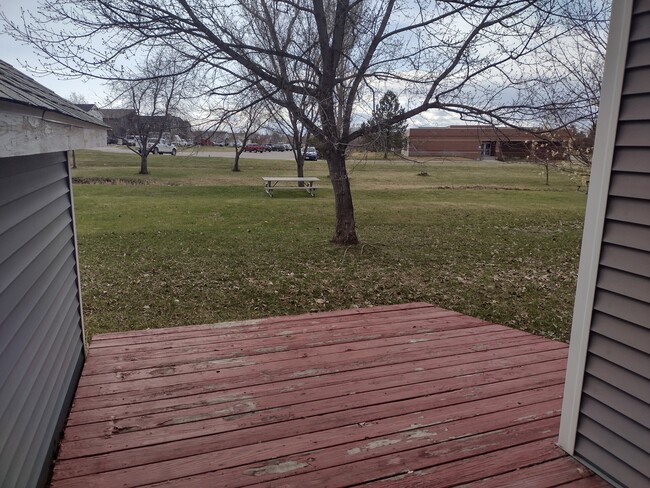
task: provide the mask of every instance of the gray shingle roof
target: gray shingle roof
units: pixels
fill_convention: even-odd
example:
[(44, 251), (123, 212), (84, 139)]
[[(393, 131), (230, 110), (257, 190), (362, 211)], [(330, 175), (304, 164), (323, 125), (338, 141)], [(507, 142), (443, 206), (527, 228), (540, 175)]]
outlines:
[(75, 106), (87, 112), (93, 109), (93, 108), (97, 108), (95, 104), (87, 104), (75, 103)]
[(73, 104), (19, 71), (9, 64), (4, 61), (0, 60), (0, 100), (11, 102), (54, 112), (88, 122), (101, 126), (106, 126), (101, 121)]

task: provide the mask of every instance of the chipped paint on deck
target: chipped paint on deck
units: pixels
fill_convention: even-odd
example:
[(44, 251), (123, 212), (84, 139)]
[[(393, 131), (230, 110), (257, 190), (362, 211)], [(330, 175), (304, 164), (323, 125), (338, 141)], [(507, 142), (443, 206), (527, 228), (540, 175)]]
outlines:
[(234, 365), (248, 366), (257, 364), (249, 359), (245, 358), (238, 357), (240, 358), (230, 358), (215, 360), (208, 361), (209, 364), (218, 366), (225, 365), (236, 364)]
[(256, 468), (249, 469), (244, 472), (246, 475), (259, 477), (260, 476), (276, 474), (283, 474), (310, 466), (308, 463), (293, 461), (286, 461), (280, 463), (268, 465)]
[(263, 319), (250, 319), (252, 320), (235, 321), (218, 323), (214, 324), (208, 324), (208, 327), (215, 329), (229, 328), (241, 326), (257, 325), (262, 322)]
[(324, 368), (320, 369), (310, 369), (299, 371), (296, 372), (291, 375), (292, 378), (308, 376), (313, 376), (328, 373), (328, 370)]
[(272, 346), (260, 348), (255, 350), (254, 352), (263, 354), (265, 353), (269, 353), (286, 351), (289, 347), (285, 345), (280, 345), (278, 346)]
[(232, 417), (250, 413), (256, 411), (257, 407), (256, 403), (253, 401), (246, 401), (225, 409), (204, 412), (199, 414), (177, 417), (167, 420), (157, 425), (162, 426), (177, 425), (195, 422), (223, 416), (225, 420), (230, 420)]
[(355, 455), (365, 451), (367, 451), (395, 444), (401, 442), (401, 439), (382, 439), (373, 441), (361, 447), (358, 447), (347, 450), (347, 455)]
[(159, 376), (168, 375), (173, 373), (177, 370), (175, 366), (163, 366), (165, 367), (161, 367), (153, 369), (149, 372), (149, 375), (154, 376)]
[(408, 434), (408, 439), (414, 439), (429, 438), (437, 436), (437, 432), (431, 432), (425, 429), (421, 430), (417, 430)]

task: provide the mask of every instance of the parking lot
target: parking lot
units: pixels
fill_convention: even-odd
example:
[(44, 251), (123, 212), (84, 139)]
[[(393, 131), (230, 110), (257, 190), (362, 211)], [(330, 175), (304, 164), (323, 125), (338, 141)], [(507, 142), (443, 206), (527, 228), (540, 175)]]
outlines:
[[(176, 157), (181, 156), (205, 157), (234, 158), (234, 149), (215, 146), (214, 147), (198, 146), (197, 147), (177, 148), (178, 152)], [(289, 151), (274, 151), (270, 152), (258, 153), (244, 152), (241, 156), (242, 159), (263, 159), (290, 160), (294, 160), (293, 152)], [(108, 145), (108, 146), (96, 148), (101, 151), (122, 153), (131, 151), (126, 146), (118, 145)], [(152, 157), (163, 157), (156, 155), (149, 155)]]

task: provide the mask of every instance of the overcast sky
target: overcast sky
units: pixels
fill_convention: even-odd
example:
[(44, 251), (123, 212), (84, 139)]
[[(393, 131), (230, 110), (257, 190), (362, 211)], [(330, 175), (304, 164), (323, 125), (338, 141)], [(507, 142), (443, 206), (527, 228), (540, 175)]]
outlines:
[[(14, 40), (10, 35), (3, 33), (4, 25), (0, 29), (0, 58), (26, 74), (64, 98), (69, 98), (73, 92), (84, 96), (88, 103), (94, 103), (100, 105), (104, 102), (105, 98), (103, 85), (95, 80), (71, 79), (60, 79), (53, 75), (45, 75), (37, 74), (25, 67), (25, 65), (40, 68), (38, 57), (29, 46), (22, 45)], [(21, 8), (28, 11), (36, 8), (37, 0), (0, 0), (0, 8), (11, 20), (19, 20)]]
[[(3, 33), (4, 25), (0, 30), (0, 58), (26, 74), (64, 98), (70, 98), (72, 93), (82, 95), (88, 103), (93, 103), (101, 107), (106, 103), (107, 98), (103, 83), (92, 79), (62, 79), (52, 74), (44, 75), (30, 70), (29, 67), (39, 69), (41, 66), (38, 57), (30, 46), (21, 45), (7, 34)], [(462, 123), (457, 116), (436, 110), (424, 113), (409, 121), (409, 126), (444, 126)], [(10, 19), (19, 21), (21, 8), (28, 11), (35, 9), (39, 0), (0, 0), (0, 8)]]

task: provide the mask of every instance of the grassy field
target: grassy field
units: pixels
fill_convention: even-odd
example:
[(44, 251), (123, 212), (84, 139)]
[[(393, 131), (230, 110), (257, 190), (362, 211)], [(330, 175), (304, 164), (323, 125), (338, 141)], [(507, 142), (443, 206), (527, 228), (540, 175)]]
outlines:
[(403, 302), (422, 301), (557, 339), (567, 340), (573, 302), (585, 197), (567, 176), (553, 172), (548, 188), (537, 167), (521, 164), (433, 161), (422, 164), (352, 159), (350, 164), (360, 245), (350, 249), (329, 244), (334, 225), (333, 195), (327, 184), (325, 162), (308, 163), (306, 174), (323, 179), (316, 199), (299, 192), (285, 192), (270, 200), (263, 192), (261, 176), (293, 175), (295, 163), (284, 161), (243, 159), (241, 174), (230, 171), (231, 160), (184, 155), (151, 157), (149, 177), (137, 176), (138, 160), (134, 154), (78, 152), (74, 180), (99, 184), (76, 184), (74, 189), (79, 240), (85, 320), (88, 333), (193, 324)]

